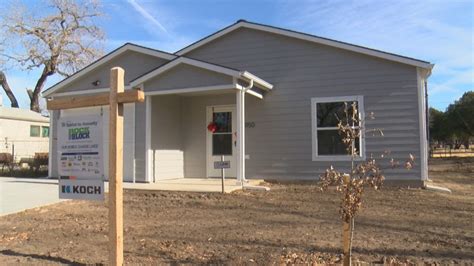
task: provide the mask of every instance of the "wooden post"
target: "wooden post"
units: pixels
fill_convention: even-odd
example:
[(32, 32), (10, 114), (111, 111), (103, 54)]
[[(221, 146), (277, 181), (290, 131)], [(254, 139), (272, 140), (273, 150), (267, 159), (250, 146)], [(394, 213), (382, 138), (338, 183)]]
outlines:
[[(351, 265), (350, 250), (350, 222), (343, 221), (343, 256), (344, 254), (343, 261), (343, 266), (347, 266)], [(350, 176), (346, 173), (344, 176), (344, 184), (348, 184), (350, 180)]]
[(123, 113), (124, 103), (144, 102), (145, 96), (142, 90), (136, 89), (124, 91), (124, 70), (119, 67), (113, 67), (110, 73), (110, 92), (103, 93), (85, 96), (77, 96), (48, 100), (47, 105), (47, 110), (58, 110), (97, 106), (110, 105), (109, 128), (109, 265), (123, 265), (123, 161)]
[(109, 261), (111, 265), (123, 265), (123, 188), (122, 184), (123, 180), (123, 104), (118, 102), (118, 93), (124, 92), (124, 70), (119, 67), (113, 67), (110, 73), (110, 92), (109, 103), (110, 107), (109, 118)]

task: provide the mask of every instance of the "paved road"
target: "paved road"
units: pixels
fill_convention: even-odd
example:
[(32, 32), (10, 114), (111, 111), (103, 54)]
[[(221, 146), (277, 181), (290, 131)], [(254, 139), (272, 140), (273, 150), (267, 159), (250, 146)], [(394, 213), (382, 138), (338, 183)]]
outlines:
[(4, 177), (0, 177), (0, 216), (13, 213), (54, 203), (59, 202), (58, 193), (57, 180), (43, 179), (18, 178)]

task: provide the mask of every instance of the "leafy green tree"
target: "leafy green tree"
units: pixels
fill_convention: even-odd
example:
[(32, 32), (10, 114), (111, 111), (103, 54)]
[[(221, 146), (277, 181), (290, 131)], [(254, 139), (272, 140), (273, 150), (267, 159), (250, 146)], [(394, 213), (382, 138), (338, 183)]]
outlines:
[(430, 141), (432, 142), (436, 141), (441, 142), (448, 142), (452, 136), (452, 132), (451, 132), (449, 127), (445, 126), (447, 125), (447, 118), (445, 113), (434, 108), (430, 108), (429, 111), (429, 125)]
[(446, 113), (446, 120), (448, 121), (445, 126), (449, 127), (453, 135), (459, 144), (463, 144), (467, 148), (469, 148), (470, 139), (474, 137), (474, 91), (470, 91), (465, 93), (459, 100), (448, 106)]

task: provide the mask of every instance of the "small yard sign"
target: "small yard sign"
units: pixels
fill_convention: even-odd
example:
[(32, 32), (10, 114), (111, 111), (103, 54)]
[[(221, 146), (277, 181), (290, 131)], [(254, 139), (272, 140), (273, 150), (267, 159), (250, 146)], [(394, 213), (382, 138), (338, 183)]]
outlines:
[(92, 200), (104, 200), (104, 184), (103, 180), (99, 179), (90, 179), (92, 180), (85, 179), (81, 180), (73, 179), (59, 179), (59, 197), (62, 199)]
[(83, 116), (77, 117), (62, 118), (58, 120), (58, 144), (59, 156), (58, 168), (60, 176), (74, 176), (80, 178), (93, 178), (102, 179), (103, 171), (102, 131), (102, 116)]
[(214, 169), (228, 169), (232, 166), (230, 166), (230, 161), (217, 161), (215, 162), (214, 163)]

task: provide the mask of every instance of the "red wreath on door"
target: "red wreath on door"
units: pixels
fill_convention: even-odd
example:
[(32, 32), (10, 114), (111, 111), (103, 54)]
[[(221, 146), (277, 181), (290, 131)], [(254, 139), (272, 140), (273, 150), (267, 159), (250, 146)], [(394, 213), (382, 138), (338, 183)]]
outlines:
[(217, 124), (214, 122), (210, 122), (207, 127), (207, 128), (211, 133), (215, 133), (217, 130)]

